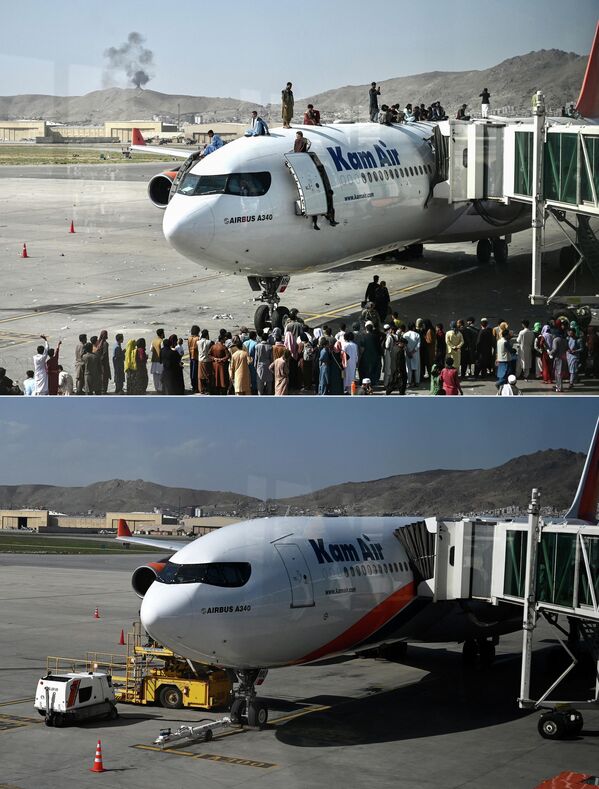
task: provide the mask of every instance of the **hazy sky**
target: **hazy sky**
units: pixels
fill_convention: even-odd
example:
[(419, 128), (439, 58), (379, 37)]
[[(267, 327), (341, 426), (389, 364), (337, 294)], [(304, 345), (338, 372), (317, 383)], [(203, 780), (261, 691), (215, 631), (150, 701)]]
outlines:
[(38, 483), (80, 485), (113, 478), (138, 479), (200, 489), (231, 490), (263, 498), (293, 495), (352, 480), (365, 480), (430, 469), (493, 467), (519, 455), (553, 447), (586, 452), (599, 411), (596, 398), (523, 397), (516, 402), (507, 398), (267, 398), (187, 398), (168, 401), (158, 397), (138, 398), (87, 398), (2, 398), (0, 417), (0, 445), (2, 449), (0, 484)]
[(121, 45), (132, 30), (146, 37), (146, 46), (155, 53), (151, 88), (168, 93), (231, 96), (263, 103), (279, 100), (281, 87), (288, 79), (294, 82), (297, 98), (330, 88), (437, 70), (485, 69), (507, 58), (534, 50), (554, 48), (588, 54), (598, 16), (596, 0), (433, 0), (302, 0), (298, 4), (285, 0), (230, 0), (226, 1), (179, 0), (175, 3), (140, 0), (89, 2), (78, 0), (18, 0), (2, 0), (0, 26), (0, 95), (35, 93), (75, 95), (102, 88), (105, 49)]

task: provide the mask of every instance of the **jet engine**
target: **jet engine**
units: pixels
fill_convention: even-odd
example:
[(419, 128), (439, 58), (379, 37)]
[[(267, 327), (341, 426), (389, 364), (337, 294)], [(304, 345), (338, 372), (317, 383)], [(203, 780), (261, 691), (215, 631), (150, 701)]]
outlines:
[(132, 587), (137, 596), (143, 599), (149, 588), (171, 557), (167, 557), (157, 562), (151, 562), (145, 565), (139, 567), (133, 572), (131, 581)]
[(164, 210), (168, 204), (171, 187), (178, 173), (179, 168), (178, 166), (168, 171), (165, 171), (152, 177), (148, 184), (148, 195), (152, 203), (157, 207)]

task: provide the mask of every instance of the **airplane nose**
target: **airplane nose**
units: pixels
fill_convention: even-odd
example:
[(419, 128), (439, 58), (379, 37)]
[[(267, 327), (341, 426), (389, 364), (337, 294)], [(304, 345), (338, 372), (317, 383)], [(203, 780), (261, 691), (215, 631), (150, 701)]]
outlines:
[(191, 595), (184, 585), (167, 585), (155, 582), (150, 587), (143, 598), (140, 613), (141, 622), (144, 628), (155, 640), (164, 645), (173, 648), (185, 633), (188, 626), (189, 619), (192, 615), (192, 606)]
[(163, 221), (163, 232), (168, 242), (177, 252), (190, 259), (196, 261), (202, 252), (206, 252), (214, 236), (215, 230), (215, 217), (206, 197), (199, 198), (175, 195), (166, 208)]

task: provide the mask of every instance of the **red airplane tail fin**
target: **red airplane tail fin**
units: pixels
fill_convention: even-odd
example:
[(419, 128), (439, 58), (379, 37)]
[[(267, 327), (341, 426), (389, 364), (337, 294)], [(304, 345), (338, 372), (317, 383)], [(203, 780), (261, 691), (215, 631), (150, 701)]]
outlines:
[(133, 128), (132, 133), (132, 145), (138, 145), (145, 146), (146, 142), (141, 132), (138, 128)]
[(128, 526), (127, 522), (123, 519), (119, 519), (117, 529), (117, 537), (121, 538), (124, 537), (131, 537), (133, 536)]
[(599, 118), (599, 21), (597, 25), (593, 42), (589, 56), (580, 94), (576, 106), (577, 111), (583, 118), (595, 119)]
[(565, 517), (569, 519), (577, 519), (597, 523), (597, 508), (599, 493), (599, 421), (598, 419), (577, 491), (573, 502)]

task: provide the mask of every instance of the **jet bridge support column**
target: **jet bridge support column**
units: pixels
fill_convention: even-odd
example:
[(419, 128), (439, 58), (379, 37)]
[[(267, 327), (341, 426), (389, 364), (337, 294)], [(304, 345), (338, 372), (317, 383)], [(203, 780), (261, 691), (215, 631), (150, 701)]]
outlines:
[(537, 91), (533, 98), (533, 118), (534, 122), (533, 137), (532, 190), (532, 226), (533, 230), (532, 249), (532, 279), (530, 300), (532, 304), (545, 303), (545, 299), (539, 296), (542, 292), (541, 287), (542, 256), (545, 224), (545, 205), (543, 184), (544, 180), (544, 146), (545, 124), (545, 100), (542, 91)]
[(540, 522), (540, 495), (539, 490), (535, 488), (532, 492), (532, 497), (528, 508), (529, 516), (528, 523), (526, 565), (524, 596), (523, 635), (521, 678), (519, 705), (522, 709), (530, 699), (530, 683), (532, 652), (533, 634), (535, 628), (537, 615), (536, 606), (537, 560), (537, 554), (541, 531)]

